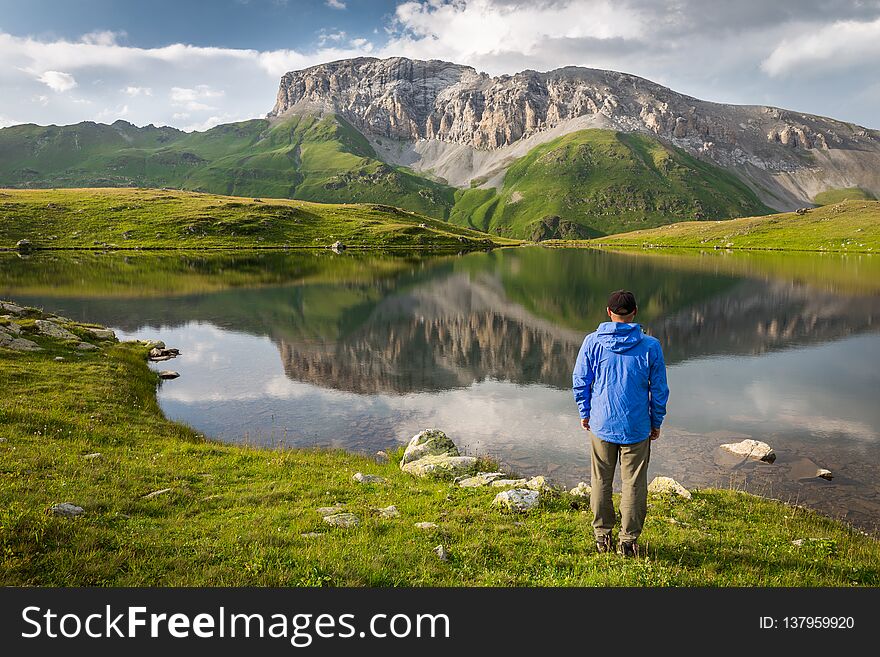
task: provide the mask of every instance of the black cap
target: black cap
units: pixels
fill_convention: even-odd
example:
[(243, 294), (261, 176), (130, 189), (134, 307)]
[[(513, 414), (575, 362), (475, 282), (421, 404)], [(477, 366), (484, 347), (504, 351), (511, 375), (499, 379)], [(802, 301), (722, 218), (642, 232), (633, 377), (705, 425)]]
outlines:
[(637, 308), (636, 300), (634, 294), (627, 290), (618, 290), (610, 294), (608, 301), (608, 307), (612, 313), (621, 316), (626, 316), (632, 314)]

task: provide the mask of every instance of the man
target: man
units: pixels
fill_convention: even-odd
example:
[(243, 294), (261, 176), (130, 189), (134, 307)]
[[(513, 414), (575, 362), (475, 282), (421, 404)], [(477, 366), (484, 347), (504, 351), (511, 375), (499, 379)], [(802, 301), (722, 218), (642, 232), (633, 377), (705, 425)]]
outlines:
[(591, 507), (594, 515), (593, 526), (598, 553), (611, 552), (615, 515), (612, 499), (612, 485), (617, 461), (621, 466), (622, 490), (620, 503), (621, 521), (618, 552), (626, 556), (638, 556), (638, 541), (647, 512), (647, 475), (651, 442), (659, 437), (669, 392), (667, 385), (664, 359), (659, 341), (642, 333), (640, 325), (633, 322), (638, 309), (633, 292), (621, 289), (610, 294), (606, 311), (611, 321), (601, 323), (596, 331), (585, 337), (573, 371), (573, 392), (580, 414), (582, 428), (591, 432)]

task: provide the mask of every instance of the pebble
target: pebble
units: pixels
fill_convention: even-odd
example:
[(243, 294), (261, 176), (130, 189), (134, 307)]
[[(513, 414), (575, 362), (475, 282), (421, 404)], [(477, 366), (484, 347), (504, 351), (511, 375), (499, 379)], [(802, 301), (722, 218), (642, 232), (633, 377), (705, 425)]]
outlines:
[(160, 489), (147, 494), (142, 497), (142, 499), (152, 499), (159, 496), (170, 492), (173, 488), (163, 488), (165, 489)]
[(356, 472), (353, 477), (354, 480), (360, 483), (386, 483), (387, 479), (383, 477), (376, 475), (364, 474), (360, 472)]
[(97, 459), (102, 457), (102, 453), (90, 453), (85, 455), (84, 454), (82, 458), (86, 460), (92, 460)]
[(448, 552), (442, 544), (440, 544), (433, 549), (433, 551), (441, 561), (449, 561), (449, 556)]
[(417, 528), (425, 530), (435, 529), (439, 526), (435, 523), (431, 522), (417, 522), (413, 524)]
[(51, 507), (50, 512), (56, 516), (67, 517), (75, 517), (84, 513), (84, 509), (71, 503), (66, 502), (57, 504)]

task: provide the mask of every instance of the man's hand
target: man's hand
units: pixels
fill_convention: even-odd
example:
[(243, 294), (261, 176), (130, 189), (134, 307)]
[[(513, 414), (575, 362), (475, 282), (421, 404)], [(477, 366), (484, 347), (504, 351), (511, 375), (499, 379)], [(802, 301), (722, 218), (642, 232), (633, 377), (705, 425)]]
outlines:
[(590, 429), (589, 418), (584, 418), (582, 419), (581, 420), (581, 425), (583, 429), (589, 431)]
[(659, 438), (660, 434), (660, 428), (652, 428), (649, 435), (650, 440), (655, 440)]

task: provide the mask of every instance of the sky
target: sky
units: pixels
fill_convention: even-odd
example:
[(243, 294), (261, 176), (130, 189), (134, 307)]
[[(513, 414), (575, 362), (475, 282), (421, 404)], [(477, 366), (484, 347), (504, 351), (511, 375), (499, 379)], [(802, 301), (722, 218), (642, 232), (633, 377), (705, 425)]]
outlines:
[(169, 125), (189, 131), (265, 115), (272, 107), (283, 73), (328, 61), (356, 56), (434, 58), (468, 65), (492, 75), (511, 74), (524, 69), (544, 71), (571, 65), (617, 70), (638, 75), (707, 101), (764, 104), (833, 117), (880, 130), (880, 0), (173, 0), (128, 1), (92, 0), (0, 0), (0, 127), (21, 123), (66, 124), (87, 120), (110, 123), (120, 118), (138, 125)]

